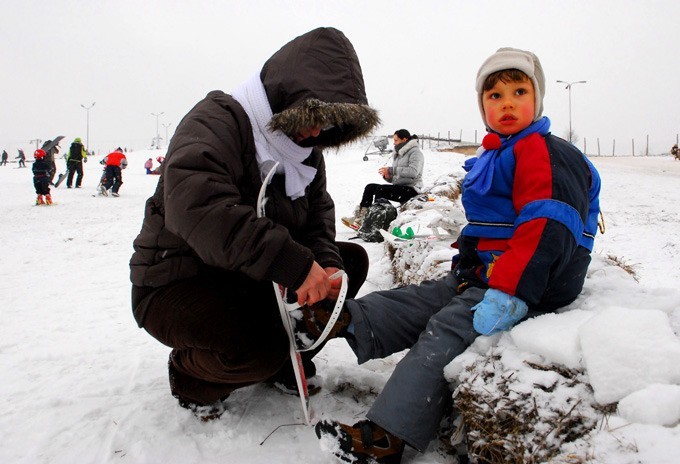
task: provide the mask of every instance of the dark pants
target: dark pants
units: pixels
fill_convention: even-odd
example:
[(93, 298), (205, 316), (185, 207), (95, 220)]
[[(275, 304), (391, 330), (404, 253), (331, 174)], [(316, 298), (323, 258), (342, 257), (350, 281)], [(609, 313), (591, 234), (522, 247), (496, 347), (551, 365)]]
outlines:
[(41, 195), (50, 195), (50, 190), (49, 183), (50, 185), (49, 177), (44, 176), (42, 177), (34, 177), (34, 185), (36, 194)]
[(366, 184), (363, 195), (360, 203), (360, 207), (368, 207), (372, 205), (374, 201), (380, 198), (398, 202), (402, 204), (419, 194), (413, 187), (400, 185), (384, 184)]
[(74, 160), (69, 160), (67, 164), (68, 172), (67, 183), (67, 187), (71, 188), (73, 181), (73, 176), (77, 173), (76, 183), (75, 186), (80, 187), (82, 182), (83, 172), (82, 162)]
[(105, 174), (106, 180), (104, 186), (106, 190), (111, 189), (113, 193), (117, 193), (119, 190), (123, 182), (121, 169), (119, 166), (107, 165), (105, 170)]
[[(271, 282), (257, 282), (239, 273), (216, 270), (193, 278), (179, 281), (157, 290), (143, 298), (137, 297), (144, 289), (133, 288), (133, 306), (135, 313), (138, 306), (145, 305), (144, 321), (139, 321), (146, 331), (159, 341), (173, 349), (170, 355), (170, 383), (172, 394), (182, 400), (202, 404), (213, 403), (239, 388), (286, 375), (290, 365), (288, 338), (283, 327)], [(368, 268), (368, 258), (362, 246), (351, 243), (338, 243), (349, 281), (348, 297), (354, 297), (365, 280)]]

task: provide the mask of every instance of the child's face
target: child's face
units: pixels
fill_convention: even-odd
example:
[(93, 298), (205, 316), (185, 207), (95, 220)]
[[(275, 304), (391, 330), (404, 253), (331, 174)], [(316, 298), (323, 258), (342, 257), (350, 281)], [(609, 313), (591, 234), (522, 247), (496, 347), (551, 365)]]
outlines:
[(535, 112), (535, 94), (533, 84), (529, 79), (522, 81), (504, 82), (499, 80), (490, 90), (483, 92), (483, 106), (488, 127), (502, 135), (511, 135), (519, 132), (527, 127), (532, 123)]

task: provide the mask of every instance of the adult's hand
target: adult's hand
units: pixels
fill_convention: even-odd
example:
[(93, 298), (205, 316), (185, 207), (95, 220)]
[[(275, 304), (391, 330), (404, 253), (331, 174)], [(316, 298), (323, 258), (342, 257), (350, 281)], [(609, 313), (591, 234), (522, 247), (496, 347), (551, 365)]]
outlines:
[(296, 291), (298, 297), (297, 301), (299, 305), (310, 305), (327, 298), (328, 295), (331, 288), (331, 281), (328, 274), (326, 272), (317, 262), (314, 262), (306, 278), (301, 286)]
[(335, 267), (328, 267), (323, 269), (329, 277), (330, 283), (330, 289), (328, 293), (327, 298), (331, 300), (337, 300), (339, 295), (342, 284), (342, 276), (340, 273), (336, 278), (330, 279), (330, 277), (337, 273), (338, 273), (339, 269)]

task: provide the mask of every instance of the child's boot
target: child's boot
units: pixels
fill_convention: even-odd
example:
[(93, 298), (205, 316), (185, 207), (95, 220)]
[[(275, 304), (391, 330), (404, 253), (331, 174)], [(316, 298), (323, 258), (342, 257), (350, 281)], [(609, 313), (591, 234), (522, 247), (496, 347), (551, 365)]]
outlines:
[(53, 204), (50, 193), (49, 195), (48, 193), (46, 196), (45, 194), (45, 201), (47, 205), (51, 205)]
[(37, 205), (44, 205), (45, 203), (44, 198), (43, 200), (43, 195), (37, 195), (36, 204)]

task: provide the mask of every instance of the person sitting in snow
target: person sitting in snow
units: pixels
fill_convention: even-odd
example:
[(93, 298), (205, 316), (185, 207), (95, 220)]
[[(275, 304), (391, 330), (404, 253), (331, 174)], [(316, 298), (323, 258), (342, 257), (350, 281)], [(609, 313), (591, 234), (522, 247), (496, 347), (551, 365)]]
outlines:
[[(368, 272), (368, 256), (360, 244), (335, 242), (335, 206), (327, 190), (323, 147), (340, 147), (371, 133), (380, 121), (376, 111), (368, 105), (360, 63), (351, 43), (337, 28), (319, 28), (295, 38), (270, 57), (259, 72), (228, 95), (220, 91), (209, 92), (180, 122), (166, 157), (154, 196), (148, 198), (141, 232), (134, 241), (131, 269), (133, 313), (138, 325), (171, 349), (168, 366), (170, 391), (181, 405), (208, 419), (223, 413), (227, 396), (236, 389), (266, 381), (286, 391), (297, 391), (289, 354), (289, 341), (280, 316), (272, 281), (296, 292), (298, 304), (338, 299), (342, 279), (329, 278), (343, 269), (348, 277), (347, 295), (356, 295)], [(319, 391), (313, 385), (315, 369), (310, 353), (302, 356), (310, 392)], [(257, 213), (258, 196), (263, 187), (267, 196), (264, 218)], [(262, 185), (275, 164), (279, 164), (268, 185)]]
[(50, 171), (51, 167), (46, 158), (46, 152), (41, 149), (36, 149), (34, 153), (34, 162), (32, 167), (34, 187), (37, 195), (36, 201), (36, 205), (51, 205), (52, 201), (50, 189)]
[(424, 157), (418, 145), (417, 135), (412, 135), (405, 129), (400, 129), (393, 134), (394, 150), (392, 167), (382, 166), (377, 172), (390, 184), (381, 184), (371, 183), (366, 185), (360, 203), (355, 209), (354, 214), (350, 217), (341, 218), (344, 224), (356, 230), (360, 228), (369, 208), (376, 199), (384, 199), (398, 202), (402, 204), (417, 195), (422, 187), (422, 175), (424, 164)]
[[(467, 173), (463, 183), (462, 201), (468, 222), (457, 240), (459, 254), (454, 258), (451, 272), (439, 280), (369, 294), (359, 299), (345, 301), (345, 316), (335, 329), (347, 339), (361, 363), (408, 349), (367, 414), (367, 419), (351, 425), (329, 420), (320, 421), (315, 428), (317, 436), (325, 443), (324, 447), (346, 462), (399, 463), (406, 444), (420, 451), (425, 450), (436, 433), (443, 416), (452, 403), (451, 391), (443, 373), (445, 367), (480, 335), (491, 335), (510, 329), (521, 320), (555, 310), (571, 303), (582, 290), (597, 228), (600, 180), (596, 169), (575, 146), (549, 133), (550, 121), (542, 116), (545, 79), (539, 60), (532, 52), (503, 47), (485, 61), (477, 74), (476, 87), (481, 114), (489, 132), (483, 141), (483, 150), (473, 162), (466, 162)], [(304, 319), (312, 321), (311, 312), (307, 312)]]
[(127, 159), (121, 148), (119, 146), (115, 151), (107, 155), (102, 161), (105, 166), (105, 181), (100, 186), (100, 194), (104, 196), (108, 196), (108, 191), (111, 190), (113, 197), (119, 197), (119, 190), (123, 182), (122, 179), (122, 169), (127, 168)]
[(148, 175), (152, 174), (152, 170), (153, 164), (152, 158), (150, 158), (145, 162), (144, 167), (146, 170), (146, 174)]
[(151, 173), (151, 174), (156, 175), (160, 175), (161, 173), (161, 169), (162, 169), (165, 158), (161, 156), (157, 156), (156, 160), (159, 164)]

